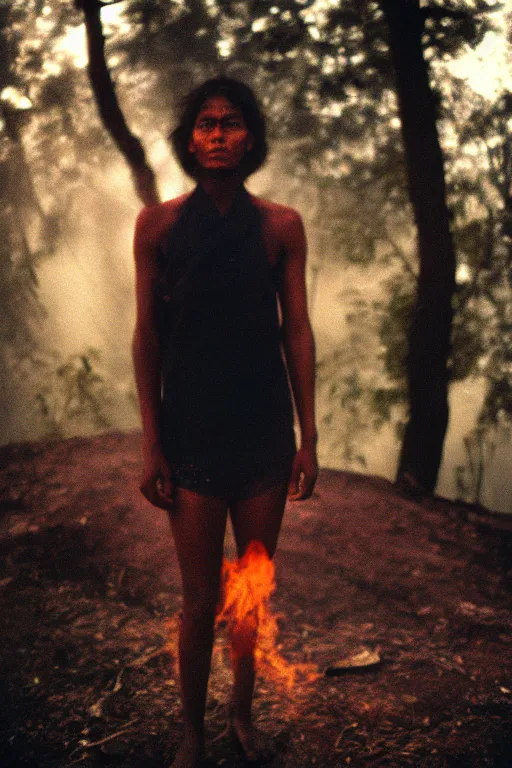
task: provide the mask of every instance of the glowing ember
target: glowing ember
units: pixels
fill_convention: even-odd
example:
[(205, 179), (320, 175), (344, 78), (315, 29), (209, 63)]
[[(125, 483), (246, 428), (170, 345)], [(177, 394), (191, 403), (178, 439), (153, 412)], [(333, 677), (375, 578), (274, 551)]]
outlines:
[(258, 671), (289, 689), (295, 684), (298, 675), (304, 676), (310, 682), (319, 677), (316, 665), (310, 664), (290, 664), (280, 655), (278, 642), (278, 615), (272, 612), (269, 604), (270, 598), (276, 587), (274, 566), (263, 544), (258, 541), (252, 541), (241, 559), (234, 562), (224, 560), (222, 572), (222, 594), (223, 602), (217, 616), (217, 626), (225, 621), (231, 633), (239, 638), (246, 634), (252, 637), (256, 631), (255, 661)]

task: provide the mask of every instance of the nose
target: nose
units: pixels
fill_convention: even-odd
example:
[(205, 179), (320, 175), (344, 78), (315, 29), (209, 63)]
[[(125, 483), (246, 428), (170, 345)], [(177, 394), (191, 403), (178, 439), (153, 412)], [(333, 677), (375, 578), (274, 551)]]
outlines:
[(215, 141), (224, 140), (225, 136), (224, 128), (223, 128), (222, 124), (219, 120), (213, 128), (211, 132), (210, 138)]

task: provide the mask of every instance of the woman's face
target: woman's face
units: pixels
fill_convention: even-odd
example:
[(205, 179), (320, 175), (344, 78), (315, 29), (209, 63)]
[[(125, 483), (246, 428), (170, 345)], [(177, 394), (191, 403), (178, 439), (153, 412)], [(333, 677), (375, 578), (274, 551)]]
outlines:
[(196, 118), (188, 148), (191, 153), (195, 155), (198, 165), (206, 171), (229, 171), (237, 169), (245, 155), (253, 147), (253, 138), (248, 130), (241, 112), (227, 99), (223, 96), (215, 96), (208, 99), (202, 106)]

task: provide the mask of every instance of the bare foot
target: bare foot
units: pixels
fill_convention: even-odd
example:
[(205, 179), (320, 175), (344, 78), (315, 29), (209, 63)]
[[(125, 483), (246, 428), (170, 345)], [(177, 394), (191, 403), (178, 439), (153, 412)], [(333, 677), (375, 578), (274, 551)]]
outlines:
[(202, 740), (195, 738), (185, 738), (179, 748), (175, 758), (170, 768), (200, 768), (203, 762), (204, 749)]
[(232, 730), (235, 738), (245, 758), (249, 762), (265, 762), (272, 758), (274, 751), (270, 738), (263, 732), (250, 723), (244, 722), (233, 718), (232, 723)]

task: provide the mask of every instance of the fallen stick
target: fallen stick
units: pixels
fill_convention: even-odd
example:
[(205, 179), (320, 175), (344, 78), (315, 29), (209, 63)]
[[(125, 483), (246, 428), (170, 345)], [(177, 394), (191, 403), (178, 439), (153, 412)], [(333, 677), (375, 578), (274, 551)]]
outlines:
[[(131, 726), (140, 719), (137, 717), (132, 720), (122, 729), (99, 740), (85, 745), (80, 745), (80, 747), (76, 748), (73, 752), (80, 748), (86, 750), (94, 747), (99, 746), (112, 740), (126, 733), (134, 730)], [(67, 764), (65, 768), (69, 768), (71, 766), (79, 763), (86, 759), (87, 755), (85, 755), (80, 758), (72, 762)]]

